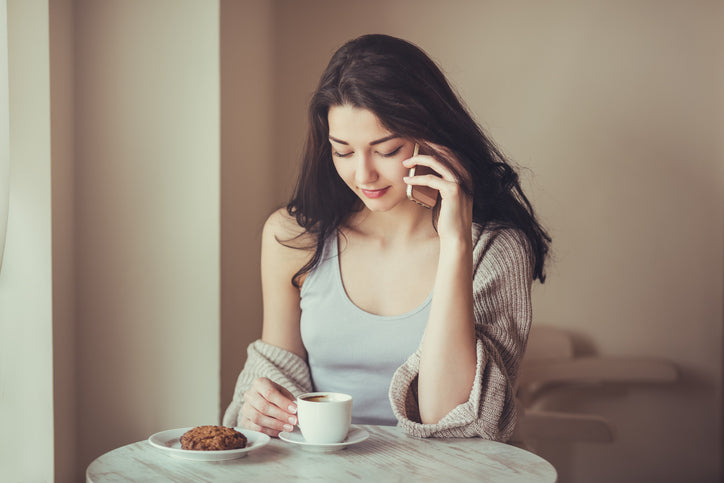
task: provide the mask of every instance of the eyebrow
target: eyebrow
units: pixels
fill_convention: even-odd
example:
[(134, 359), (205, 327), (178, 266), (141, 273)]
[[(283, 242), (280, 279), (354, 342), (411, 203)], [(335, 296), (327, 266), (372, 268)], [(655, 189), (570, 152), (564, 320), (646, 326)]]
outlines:
[[(373, 141), (368, 144), (370, 145), (376, 145), (387, 141), (399, 137), (396, 133), (391, 135), (387, 136)], [(349, 145), (349, 143), (345, 141), (329, 136), (329, 139), (340, 144), (347, 145)]]

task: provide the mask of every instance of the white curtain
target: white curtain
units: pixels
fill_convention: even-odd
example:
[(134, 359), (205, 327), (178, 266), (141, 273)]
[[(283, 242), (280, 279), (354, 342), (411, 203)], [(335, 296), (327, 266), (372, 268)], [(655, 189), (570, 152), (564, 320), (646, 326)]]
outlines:
[(9, 106), (8, 53), (7, 16), (7, 0), (0, 0), (0, 269), (1, 271), (4, 250), (8, 211), (9, 193)]

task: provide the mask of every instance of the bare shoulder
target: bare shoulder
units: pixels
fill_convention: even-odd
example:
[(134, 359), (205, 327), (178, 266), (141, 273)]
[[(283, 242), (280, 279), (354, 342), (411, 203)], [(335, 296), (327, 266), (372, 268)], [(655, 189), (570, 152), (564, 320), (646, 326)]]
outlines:
[(314, 237), (298, 224), (295, 218), (287, 213), (286, 209), (280, 208), (271, 214), (267, 219), (264, 226), (262, 238), (262, 264), (270, 268), (279, 275), (290, 277), (295, 273), (312, 257), (316, 245)]
[(270, 215), (267, 219), (264, 226), (264, 232), (276, 237), (287, 238), (293, 238), (298, 236), (304, 232), (303, 228), (299, 226), (295, 218), (287, 212), (286, 208), (279, 208)]
[(308, 234), (283, 208), (270, 215), (263, 228), (261, 265), (263, 306), (263, 321), (262, 340), (268, 343), (294, 353), (306, 359), (306, 352), (301, 338), (300, 327), (300, 290), (291, 282), (294, 275), (308, 262), (314, 252), (313, 236)]

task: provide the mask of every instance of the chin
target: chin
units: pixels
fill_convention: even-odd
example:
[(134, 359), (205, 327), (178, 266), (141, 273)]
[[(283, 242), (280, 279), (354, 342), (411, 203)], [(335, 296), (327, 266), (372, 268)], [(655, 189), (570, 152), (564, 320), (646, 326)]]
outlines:
[(402, 204), (408, 201), (406, 197), (404, 200), (390, 200), (386, 201), (378, 200), (362, 200), (365, 207), (369, 210), (373, 212), (387, 212), (392, 210), (398, 207)]

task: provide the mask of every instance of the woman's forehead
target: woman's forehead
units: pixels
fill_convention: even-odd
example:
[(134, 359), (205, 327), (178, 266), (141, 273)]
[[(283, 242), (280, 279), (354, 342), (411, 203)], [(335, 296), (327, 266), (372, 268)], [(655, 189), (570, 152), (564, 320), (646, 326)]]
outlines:
[(332, 106), (328, 112), (329, 136), (335, 140), (343, 141), (348, 143), (352, 141), (364, 141), (369, 144), (376, 144), (385, 140), (394, 134), (384, 127), (377, 116), (369, 110), (348, 105)]

